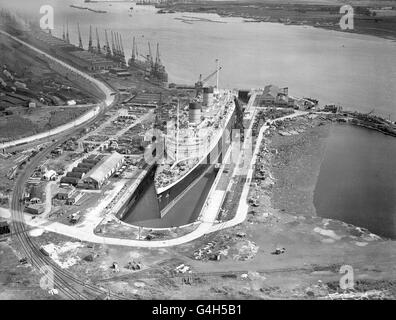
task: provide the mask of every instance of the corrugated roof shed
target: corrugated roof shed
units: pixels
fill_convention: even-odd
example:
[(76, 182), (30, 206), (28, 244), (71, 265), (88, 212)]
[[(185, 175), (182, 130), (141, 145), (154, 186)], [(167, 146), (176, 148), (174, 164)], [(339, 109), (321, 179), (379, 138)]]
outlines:
[(112, 154), (111, 155), (104, 158), (84, 177), (84, 180), (90, 178), (96, 181), (100, 182), (116, 167), (118, 163), (124, 159), (124, 156), (116, 152)]

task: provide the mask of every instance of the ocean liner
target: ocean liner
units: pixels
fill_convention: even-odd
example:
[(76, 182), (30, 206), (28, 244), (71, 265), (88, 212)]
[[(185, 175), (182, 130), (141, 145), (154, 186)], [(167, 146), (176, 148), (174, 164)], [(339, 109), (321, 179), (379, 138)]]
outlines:
[(164, 140), (165, 144), (164, 158), (159, 163), (156, 171), (154, 180), (161, 216), (164, 216), (167, 212), (189, 188), (197, 179), (206, 173), (208, 169), (222, 162), (222, 158), (229, 146), (232, 129), (235, 127), (239, 106), (232, 91), (224, 90), (218, 91), (208, 87), (203, 89), (202, 101), (190, 102), (188, 108), (188, 124), (180, 129), (180, 120), (177, 116), (176, 123), (170, 125)]

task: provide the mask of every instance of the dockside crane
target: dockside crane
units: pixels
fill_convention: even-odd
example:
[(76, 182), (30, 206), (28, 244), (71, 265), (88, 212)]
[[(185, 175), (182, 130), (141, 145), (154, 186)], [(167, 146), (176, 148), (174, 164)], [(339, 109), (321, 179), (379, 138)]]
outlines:
[(68, 25), (68, 21), (67, 23), (66, 37), (66, 41), (69, 45), (70, 43), (69, 30)]
[(79, 42), (79, 48), (82, 49), (83, 49), (83, 46), (81, 34), (79, 23), (77, 23), (78, 32)]
[(113, 56), (116, 56), (117, 54), (115, 47), (114, 36), (114, 34), (112, 30), (111, 32), (111, 38), (112, 48)]
[(101, 51), (100, 42), (98, 30), (96, 27), (96, 31), (97, 45), (97, 51), (100, 55)]
[(132, 52), (131, 60), (133, 61), (137, 60), (136, 59), (137, 54), (135, 48), (136, 44), (135, 41), (135, 37), (133, 37), (133, 41)]
[(107, 31), (105, 28), (105, 33), (106, 49), (105, 48), (107, 57), (111, 57), (112, 56), (112, 52), (110, 47), (109, 42)]
[(65, 29), (65, 25), (63, 22), (63, 28), (62, 37), (63, 41), (66, 41)]
[(121, 49), (119, 34), (117, 31), (116, 36), (116, 43), (117, 53), (120, 58), (122, 56)]
[(125, 58), (124, 48), (123, 46), (122, 37), (120, 33), (119, 37), (120, 41), (120, 53), (121, 57)]
[(93, 52), (92, 36), (92, 26), (90, 25), (89, 37), (88, 50), (89, 52)]
[(161, 66), (160, 54), (159, 47), (159, 43), (157, 43), (156, 56), (155, 67), (159, 68), (157, 67)]
[(148, 55), (147, 59), (148, 57), (148, 61), (150, 64), (150, 66), (153, 66), (153, 59), (151, 49), (151, 45), (149, 41), (148, 43), (148, 47), (149, 53), (148, 51)]
[[(212, 78), (216, 75), (217, 77), (219, 72), (222, 68), (221, 66), (217, 66), (216, 70), (203, 79), (202, 78), (202, 74), (200, 74), (199, 79), (195, 84), (195, 87), (198, 89), (203, 88), (206, 83)], [(218, 86), (218, 79), (216, 85)]]

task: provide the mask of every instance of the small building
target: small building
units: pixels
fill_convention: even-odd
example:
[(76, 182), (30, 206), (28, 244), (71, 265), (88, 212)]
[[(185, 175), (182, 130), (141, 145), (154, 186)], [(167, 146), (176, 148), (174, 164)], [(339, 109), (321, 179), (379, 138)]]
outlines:
[(43, 179), (47, 181), (54, 180), (56, 179), (56, 171), (54, 170), (50, 170), (46, 172), (43, 175)]
[(63, 184), (67, 184), (75, 186), (77, 186), (77, 185), (80, 180), (79, 178), (71, 177), (62, 177), (60, 183)]
[(82, 177), (83, 177), (85, 173), (84, 172), (72, 171), (73, 172), (68, 172), (66, 175), (66, 177), (71, 177), (75, 178), (82, 179)]
[(74, 194), (67, 199), (66, 202), (67, 205), (72, 205), (76, 204), (82, 197), (83, 195), (84, 194), (80, 192), (75, 194)]
[(88, 168), (89, 170), (93, 168), (95, 165), (94, 163), (90, 163), (82, 162), (77, 165), (80, 168)]
[(342, 107), (338, 105), (332, 104), (328, 105), (326, 105), (323, 107), (323, 111), (328, 112), (337, 113), (342, 112)]
[(35, 215), (39, 215), (43, 213), (44, 211), (44, 206), (40, 204), (33, 204), (25, 207), (25, 212)]
[(86, 167), (77, 167), (79, 166), (75, 167), (72, 170), (72, 172), (81, 172), (85, 174), (88, 172), (89, 172), (90, 168)]
[(37, 197), (34, 197), (32, 198), (28, 201), (32, 204), (41, 204), (42, 202), (42, 200), (41, 199)]
[(68, 188), (60, 188), (57, 194), (56, 198), (59, 200), (68, 200), (72, 195), (73, 194), (75, 189), (70, 187)]
[(288, 88), (280, 88), (274, 85), (269, 85), (264, 88), (264, 91), (261, 95), (257, 96), (258, 105), (261, 106), (268, 107), (272, 106), (279, 107), (289, 107), (289, 105)]
[(113, 174), (121, 167), (124, 162), (124, 156), (116, 152), (110, 155), (103, 158), (92, 170), (87, 173), (84, 177), (78, 184), (79, 188), (92, 189), (100, 189), (103, 185), (111, 176)]
[(117, 77), (128, 77), (132, 75), (131, 73), (126, 71), (127, 72), (118, 72), (116, 73)]
[(63, 149), (61, 148), (57, 148), (51, 152), (51, 154), (58, 155), (62, 155), (63, 153)]
[(0, 221), (0, 235), (7, 234), (11, 233), (10, 228), (8, 224), (7, 221)]

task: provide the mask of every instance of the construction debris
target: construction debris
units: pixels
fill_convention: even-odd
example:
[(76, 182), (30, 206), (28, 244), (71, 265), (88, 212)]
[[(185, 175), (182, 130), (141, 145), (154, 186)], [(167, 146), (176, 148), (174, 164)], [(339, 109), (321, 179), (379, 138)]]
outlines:
[(175, 269), (176, 273), (187, 273), (185, 272), (191, 273), (190, 267), (184, 264), (182, 264), (178, 266)]
[(270, 253), (274, 255), (279, 255), (285, 253), (286, 249), (284, 248), (277, 248), (272, 252)]
[(118, 273), (120, 271), (118, 265), (118, 263), (117, 262), (113, 262), (112, 267), (111, 265), (111, 269), (113, 269), (115, 273)]
[(132, 262), (128, 262), (128, 263), (125, 267), (126, 269), (135, 271), (143, 269), (142, 268), (142, 266), (140, 262), (136, 263), (138, 262), (133, 261)]

